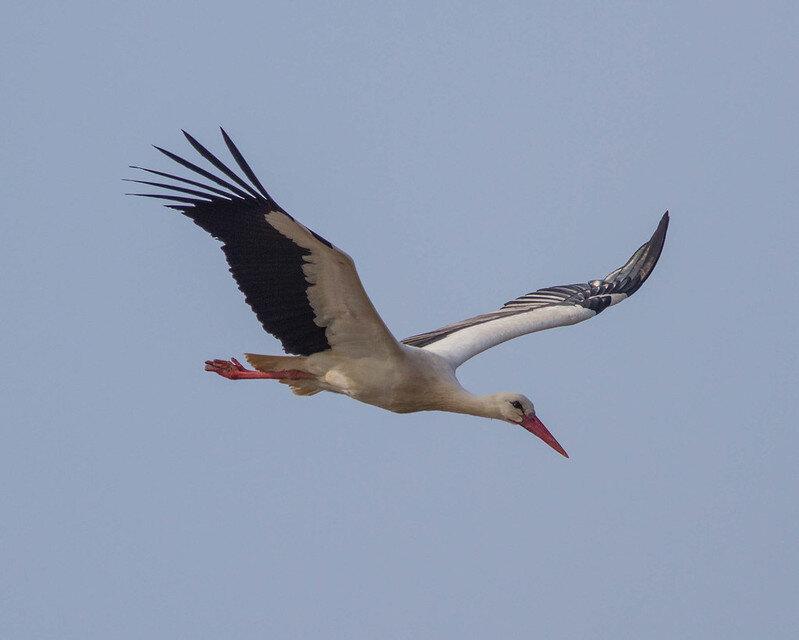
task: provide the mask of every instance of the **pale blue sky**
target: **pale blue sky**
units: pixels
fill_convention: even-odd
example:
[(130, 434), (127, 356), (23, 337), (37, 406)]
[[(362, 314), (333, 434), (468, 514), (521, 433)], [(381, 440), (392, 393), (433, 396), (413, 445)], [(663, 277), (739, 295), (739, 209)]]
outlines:
[[(4, 9), (0, 37), (3, 85), (0, 167), (4, 189), (0, 298), (3, 427), (0, 462), (0, 634), (4, 639), (173, 638), (787, 638), (799, 635), (799, 520), (797, 492), (797, 219), (799, 11), (794, 3), (735, 3), (265, 3), (15, 3)], [(293, 215), (353, 255), (368, 291), (389, 326), (401, 337), (491, 309), (530, 289), (605, 276), (647, 239), (666, 208), (673, 214), (665, 251), (653, 276), (632, 299), (581, 325), (515, 340), (478, 357), (460, 370), (463, 384), (473, 392), (518, 391), (533, 398), (540, 416), (572, 457), (567, 461), (520, 428), (476, 418), (441, 414), (394, 415), (329, 394), (303, 399), (268, 381), (230, 383), (202, 371), (205, 358), (281, 351), (243, 303), (215, 242), (177, 213), (124, 195), (130, 163), (172, 170), (149, 144), (189, 154), (180, 127), (221, 153), (220, 123), (232, 135), (271, 194)]]

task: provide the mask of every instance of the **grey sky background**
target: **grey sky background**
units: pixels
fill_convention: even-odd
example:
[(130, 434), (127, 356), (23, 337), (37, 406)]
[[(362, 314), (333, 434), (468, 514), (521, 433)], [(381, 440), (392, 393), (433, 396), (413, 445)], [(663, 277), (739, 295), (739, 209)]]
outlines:
[[(4, 638), (787, 638), (799, 635), (799, 515), (797, 511), (797, 213), (798, 13), (795, 3), (264, 3), (262, 2), (10, 3), (0, 26), (3, 219), (0, 284), (2, 445), (0, 452), (0, 635)], [(522, 429), (478, 418), (440, 414), (394, 415), (329, 394), (303, 399), (268, 381), (229, 382), (202, 371), (205, 358), (282, 351), (260, 326), (234, 285), (216, 243), (183, 217), (150, 201), (124, 197), (132, 163), (172, 171), (150, 144), (189, 154), (180, 127), (221, 154), (220, 124), (226, 127), (274, 198), (294, 216), (353, 255), (374, 303), (398, 338), (483, 312), (534, 288), (604, 277), (647, 239), (666, 208), (673, 217), (663, 257), (652, 277), (634, 297), (589, 322), (512, 341), (465, 364), (459, 376), (470, 391), (522, 391), (572, 457), (566, 461)]]

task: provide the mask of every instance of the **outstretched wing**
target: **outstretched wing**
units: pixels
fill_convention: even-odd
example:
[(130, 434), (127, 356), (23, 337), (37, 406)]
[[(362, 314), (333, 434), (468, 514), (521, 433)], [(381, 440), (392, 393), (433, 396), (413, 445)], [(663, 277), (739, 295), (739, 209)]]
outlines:
[(160, 194), (138, 193), (133, 195), (163, 199), (172, 203), (165, 205), (181, 212), (210, 234), (223, 242), (222, 248), (234, 278), (265, 330), (279, 339), (288, 354), (308, 355), (333, 348), (353, 356), (394, 352), (399, 349), (398, 343), (386, 327), (365, 292), (351, 257), (292, 218), (271, 198), (228, 135), (222, 130), (224, 140), (232, 156), (249, 183), (229, 168), (184, 130), (184, 135), (197, 152), (226, 177), (220, 177), (164, 149), (155, 147), (172, 160), (205, 179), (201, 182), (141, 167), (132, 167), (173, 181), (179, 184), (142, 180), (131, 181), (166, 190)]
[(516, 337), (545, 329), (572, 324), (591, 318), (610, 306), (617, 304), (637, 291), (654, 269), (662, 250), (670, 217), (666, 211), (650, 240), (637, 250), (626, 264), (601, 280), (594, 280), (584, 284), (573, 284), (546, 288), (526, 294), (507, 303), (497, 311), (478, 316), (429, 332), (406, 338), (404, 344), (423, 348), (444, 357), (455, 367), (472, 357), (491, 347)]

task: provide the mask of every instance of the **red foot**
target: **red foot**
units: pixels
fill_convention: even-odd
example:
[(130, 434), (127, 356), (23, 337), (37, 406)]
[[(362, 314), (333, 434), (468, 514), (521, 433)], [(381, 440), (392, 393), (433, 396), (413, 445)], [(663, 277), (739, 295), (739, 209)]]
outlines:
[(216, 373), (230, 380), (245, 379), (286, 379), (315, 378), (313, 374), (297, 370), (288, 370), (268, 372), (264, 372), (248, 369), (241, 365), (239, 361), (231, 357), (230, 361), (217, 359), (205, 361), (205, 370)]
[(205, 370), (213, 372), (232, 380), (252, 377), (254, 376), (242, 374), (253, 374), (258, 372), (247, 369), (234, 358), (229, 361), (218, 359), (205, 361)]

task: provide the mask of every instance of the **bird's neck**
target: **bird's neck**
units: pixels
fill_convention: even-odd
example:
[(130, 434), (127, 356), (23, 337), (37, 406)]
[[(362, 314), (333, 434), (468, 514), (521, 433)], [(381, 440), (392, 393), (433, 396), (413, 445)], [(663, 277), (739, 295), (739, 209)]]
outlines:
[(472, 415), (480, 417), (502, 419), (494, 394), (486, 395), (477, 395), (460, 388), (443, 399), (444, 407), (442, 410), (450, 412)]

